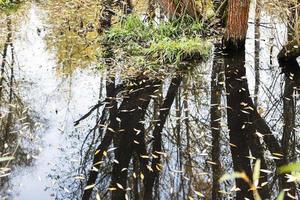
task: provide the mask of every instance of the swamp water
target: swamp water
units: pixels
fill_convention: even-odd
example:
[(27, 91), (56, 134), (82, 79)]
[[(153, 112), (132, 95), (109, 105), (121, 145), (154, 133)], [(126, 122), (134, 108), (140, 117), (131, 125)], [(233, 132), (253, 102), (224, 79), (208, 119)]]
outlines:
[[(11, 117), (0, 117), (0, 123), (2, 133), (0, 150), (3, 154), (12, 152), (16, 159), (4, 167), (4, 173), (0, 174), (0, 198), (27, 200), (38, 199), (80, 199), (86, 186), (83, 180), (88, 179), (94, 151), (104, 137), (99, 128), (95, 127), (101, 118), (103, 106), (98, 108), (88, 117), (74, 127), (74, 123), (100, 101), (104, 101), (106, 94), (105, 88), (108, 84), (105, 72), (99, 72), (92, 61), (88, 66), (78, 66), (64, 74), (64, 62), (58, 63), (62, 58), (55, 48), (49, 48), (49, 41), (46, 37), (53, 27), (47, 23), (47, 12), (38, 4), (30, 4), (25, 12), (25, 17), (12, 30), (12, 45), (7, 48), (7, 63), (13, 63), (14, 72), (10, 71), (11, 67), (7, 67), (8, 77), (14, 76), (14, 84), (3, 86), (8, 93), (1, 98), (1, 113), (12, 113)], [(220, 123), (219, 154), (221, 165), (219, 169), (221, 175), (232, 171), (232, 162), (226, 115), (226, 102), (224, 90), (224, 65), (221, 59), (218, 68), (213, 67), (217, 56), (213, 54), (208, 61), (196, 66), (192, 73), (181, 74), (179, 79), (180, 87), (175, 87), (174, 102), (170, 106), (170, 114), (166, 121), (162, 134), (162, 146), (161, 150), (163, 169), (161, 169), (159, 181), (154, 183), (153, 192), (157, 199), (185, 199), (189, 196), (196, 199), (204, 196), (209, 197), (212, 189), (213, 174), (211, 167), (218, 163), (212, 159), (212, 153), (214, 137), (211, 133), (210, 114), (212, 106), (220, 111), (219, 118), (213, 120)], [(284, 79), (277, 64), (276, 56), (285, 40), (285, 27), (279, 23), (273, 22), (268, 13), (263, 13), (260, 28), (259, 70), (260, 76), (258, 82), (255, 67), (255, 37), (253, 23), (254, 19), (250, 18), (246, 52), (247, 79), (252, 98), (257, 97), (259, 111), (278, 139), (283, 126), (282, 109)], [(146, 146), (146, 150), (151, 151), (151, 145), (155, 137), (152, 133), (159, 112), (166, 108), (158, 106), (172, 89), (172, 83), (177, 77), (168, 76), (162, 82), (150, 83), (148, 88), (153, 87), (153, 91), (142, 91), (154, 96), (145, 107), (145, 117), (136, 118), (143, 121)], [(110, 153), (117, 150), (110, 144), (105, 157), (106, 164), (100, 168), (95, 188), (102, 200), (109, 197), (112, 166), (117, 162)], [(125, 148), (124, 155), (128, 153), (133, 154), (133, 160), (128, 167), (128, 187), (137, 187), (136, 191), (141, 191), (140, 185), (145, 176), (135, 164), (137, 159), (130, 149)], [(231, 191), (233, 186), (232, 182), (226, 182), (221, 188), (229, 200), (235, 195)], [(266, 153), (268, 168), (272, 178), (274, 167), (272, 155)], [(299, 131), (299, 105), (295, 102), (294, 112), (296, 121), (295, 132)], [(130, 198), (139, 198), (141, 194), (132, 194), (129, 188), (126, 192)], [(213, 94), (220, 97), (217, 105), (212, 102)], [(127, 109), (129, 122), (137, 123), (129, 120), (135, 119)], [(117, 104), (122, 105), (121, 100), (117, 98)], [(298, 142), (296, 142), (296, 155), (298, 152)], [(277, 187), (273, 186), (272, 191), (278, 191)], [(0, 22), (6, 27), (6, 20)], [(126, 119), (126, 114), (119, 114)], [(137, 105), (126, 105), (131, 108)], [(138, 145), (142, 141), (135, 141)], [(12, 92), (13, 98), (9, 97)]]

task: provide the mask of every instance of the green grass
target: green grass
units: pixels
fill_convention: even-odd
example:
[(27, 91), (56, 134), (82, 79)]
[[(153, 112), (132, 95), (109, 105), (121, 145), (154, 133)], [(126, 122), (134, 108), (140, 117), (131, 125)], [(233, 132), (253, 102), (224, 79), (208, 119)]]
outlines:
[(126, 42), (133, 41), (138, 42), (144, 40), (150, 39), (151, 36), (149, 30), (151, 29), (145, 25), (137, 16), (133, 15), (129, 15), (126, 20), (124, 20), (121, 22), (110, 28), (110, 29), (106, 34), (104, 39), (112, 43), (119, 44), (121, 43), (119, 42)]
[(130, 60), (132, 66), (134, 65), (133, 61), (138, 60), (137, 65), (151, 65), (151, 66), (167, 64), (172, 64), (177, 66), (182, 62), (189, 61), (204, 60), (208, 58), (211, 50), (211, 44), (208, 39), (202, 38), (206, 31), (200, 21), (198, 21), (188, 17), (181, 18), (177, 20), (169, 22), (163, 22), (158, 25), (154, 22), (150, 23), (143, 22), (140, 17), (133, 15), (129, 15), (127, 18), (111, 27), (104, 35), (101, 40), (107, 42), (115, 48), (124, 51), (126, 56), (125, 60)]
[(210, 43), (198, 37), (191, 38), (183, 37), (178, 39), (174, 40), (168, 38), (164, 40), (159, 41), (156, 43), (152, 43), (148, 49), (146, 54), (153, 58), (157, 58), (156, 59), (161, 61), (161, 63), (180, 63), (181, 61), (185, 61), (193, 59), (206, 59), (208, 56), (210, 52), (211, 47)]

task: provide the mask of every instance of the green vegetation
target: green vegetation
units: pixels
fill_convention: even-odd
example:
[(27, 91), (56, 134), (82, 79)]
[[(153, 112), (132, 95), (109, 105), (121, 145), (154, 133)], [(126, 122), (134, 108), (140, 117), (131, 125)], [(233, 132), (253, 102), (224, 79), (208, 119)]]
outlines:
[(170, 22), (163, 22), (158, 25), (153, 22), (143, 22), (141, 18), (135, 15), (129, 15), (127, 18), (113, 26), (105, 33), (101, 39), (102, 43), (108, 44), (119, 50), (127, 57), (123, 59), (131, 63), (131, 67), (133, 65), (139, 67), (149, 65), (152, 67), (164, 65), (166, 64), (178, 67), (182, 62), (191, 60), (191, 59), (199, 61), (208, 58), (211, 49), (211, 45), (209, 41), (205, 36), (205, 30), (199, 21), (186, 17)]
[(16, 12), (20, 6), (22, 2), (19, 0), (14, 1), (12, 0), (0, 0), (0, 12), (11, 13)]
[(161, 60), (163, 64), (164, 63), (171, 63), (173, 62), (178, 63), (184, 60), (195, 58), (208, 58), (208, 55), (210, 51), (210, 43), (201, 39), (197, 37), (193, 38), (189, 38), (183, 37), (182, 38), (174, 40), (169, 39), (169, 38), (150, 45), (150, 47), (147, 51), (147, 55), (149, 55), (153, 58), (157, 58), (157, 60)]

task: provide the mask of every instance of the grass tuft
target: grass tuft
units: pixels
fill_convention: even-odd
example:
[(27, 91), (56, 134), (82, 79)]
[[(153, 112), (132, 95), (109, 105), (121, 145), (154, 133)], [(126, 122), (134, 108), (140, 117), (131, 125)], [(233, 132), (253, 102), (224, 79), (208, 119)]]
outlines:
[(161, 22), (160, 24), (156, 24), (153, 22), (144, 22), (139, 16), (133, 15), (129, 15), (127, 18), (111, 27), (103, 36), (102, 39), (103, 44), (110, 44), (116, 51), (114, 52), (122, 52), (122, 60), (129, 63), (131, 67), (135, 66), (139, 67), (144, 66), (154, 68), (165, 64), (170, 65), (170, 64), (176, 67), (180, 65), (180, 63), (188, 61), (199, 61), (207, 59), (209, 56), (211, 48), (211, 44), (208, 39), (204, 37), (206, 31), (201, 22), (188, 17), (181, 18), (170, 22)]

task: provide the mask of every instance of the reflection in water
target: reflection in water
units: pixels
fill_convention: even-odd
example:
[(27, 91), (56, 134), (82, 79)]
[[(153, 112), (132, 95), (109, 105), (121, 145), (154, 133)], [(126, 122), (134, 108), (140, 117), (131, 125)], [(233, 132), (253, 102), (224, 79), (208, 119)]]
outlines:
[[(3, 169), (6, 177), (1, 177), (1, 185), (5, 183), (5, 187), (1, 187), (1, 196), (8, 194), (10, 198), (16, 199), (18, 195), (23, 199), (51, 199), (52, 191), (48, 191), (47, 188), (53, 188), (53, 182), (50, 178), (50, 173), (59, 162), (60, 155), (64, 152), (68, 145), (63, 142), (65, 138), (64, 133), (69, 133), (66, 138), (72, 136), (73, 122), (80, 113), (84, 112), (84, 108), (92, 104), (84, 97), (89, 96), (93, 101), (94, 91), (90, 88), (95, 88), (99, 81), (97, 76), (88, 72), (75, 71), (72, 76), (66, 76), (58, 77), (56, 76), (54, 55), (47, 50), (44, 40), (45, 32), (41, 27), (45, 27), (40, 19), (44, 16), (34, 4), (28, 12), (28, 19), (21, 23), (19, 32), (14, 32), (12, 38), (17, 38), (8, 43), (3, 82), (3, 86), (1, 98), (1, 129), (11, 129), (1, 136), (1, 156), (8, 156), (14, 154), (16, 158), (9, 165), (2, 163), (5, 167)], [(42, 127), (32, 122), (32, 118), (40, 118), (39, 121), (44, 123)], [(32, 163), (32, 159), (34, 165), (28, 168), (20, 165)], [(8, 167), (12, 168), (10, 176), (7, 176), (9, 171)], [(11, 58), (15, 58), (15, 65), (12, 65), (13, 59)], [(8, 35), (13, 34), (8, 30)], [(15, 56), (10, 56), (13, 51)], [(9, 94), (13, 94), (11, 100)], [(77, 107), (80, 103), (83, 107)], [(38, 27), (41, 31), (37, 32)], [(65, 169), (69, 166), (64, 165)]]
[[(52, 1), (48, 1), (42, 2), (41, 6), (46, 10), (47, 14), (46, 20), (50, 24), (51, 30), (46, 36), (46, 40), (49, 48), (56, 50), (57, 68), (57, 72), (68, 74), (73, 72), (77, 67), (84, 68), (90, 66), (96, 61), (96, 56), (98, 52), (99, 45), (97, 41), (97, 23), (99, 2), (90, 0), (81, 1), (65, 0), (56, 0)], [(39, 30), (45, 28), (40, 26)]]
[[(193, 164), (192, 153), (187, 157), (185, 157), (189, 151), (190, 145), (195, 142), (191, 136), (183, 138), (181, 130), (177, 128), (181, 115), (181, 108), (174, 114), (179, 118), (174, 121), (175, 128), (170, 132), (163, 132), (165, 126), (173, 104), (174, 99), (178, 98), (178, 89), (182, 82), (182, 76), (174, 76), (168, 85), (165, 96), (162, 101), (158, 101), (162, 96), (161, 81), (157, 80), (148, 80), (144, 77), (139, 78), (130, 83), (128, 88), (122, 91), (122, 101), (117, 110), (108, 101), (109, 109), (109, 117), (107, 117), (108, 122), (99, 125), (105, 132), (104, 136), (95, 150), (92, 167), (86, 176), (87, 180), (86, 186), (83, 195), (83, 199), (89, 199), (93, 188), (98, 188), (99, 195), (104, 198), (108, 198), (107, 194), (114, 199), (123, 199), (126, 195), (130, 198), (152, 199), (154, 193), (157, 198), (167, 196), (169, 191), (160, 195), (160, 187), (166, 187), (169, 182), (168, 178), (160, 176), (161, 171), (169, 171), (170, 169), (163, 168), (165, 164), (174, 164), (168, 163), (180, 160), (184, 163), (188, 160), (187, 164), (180, 165), (176, 176), (179, 182), (174, 189), (193, 196), (191, 184), (187, 189), (184, 185), (184, 179), (181, 170), (187, 168), (190, 174), (186, 174), (186, 176), (191, 176), (193, 172)], [(178, 151), (176, 157), (172, 157), (166, 153), (166, 149)], [(189, 117), (187, 114), (186, 125), (186, 130), (190, 130), (192, 126), (187, 120)], [(180, 106), (184, 103), (187, 107), (188, 100), (178, 99)], [(111, 180), (107, 175), (107, 170), (112, 172)], [(102, 117), (107, 112), (104, 107)], [(108, 194), (107, 189), (114, 192)], [(107, 97), (111, 102), (114, 98)], [(126, 192), (125, 188), (132, 188)], [(151, 112), (155, 106), (154, 113)], [(177, 196), (173, 191), (172, 195)]]
[[(45, 16), (39, 7), (33, 5), (29, 11), (28, 18), (20, 27), (20, 32), (15, 33), (9, 16), (5, 24), (7, 32), (1, 55), (0, 124), (0, 150), (1, 156), (15, 155), (15, 161), (1, 163), (0, 178), (1, 195), (8, 195), (12, 199), (123, 199), (127, 197), (131, 199), (240, 199), (244, 197), (253, 198), (249, 185), (241, 180), (218, 183), (221, 174), (243, 170), (251, 179), (253, 172), (254, 158), (260, 158), (262, 171), (259, 182), (259, 193), (263, 199), (273, 199), (281, 189), (289, 187), (291, 196), (299, 193), (294, 184), (287, 184), (284, 176), (276, 176), (275, 168), (293, 160), (299, 156), (298, 149), (299, 109), (294, 88), (294, 82), (287, 77), (283, 79), (274, 60), (278, 49), (274, 44), (276, 39), (269, 28), (260, 27), (261, 39), (259, 46), (264, 47), (254, 54), (252, 46), (247, 46), (247, 54), (234, 52), (225, 52), (217, 45), (213, 58), (206, 63), (193, 65), (193, 70), (173, 74), (158, 80), (144, 76), (132, 77), (123, 81), (109, 69), (102, 74), (76, 68), (94, 61), (95, 46), (89, 46), (94, 39), (94, 29), (87, 29), (94, 25), (92, 14), (86, 19), (81, 19), (80, 15), (72, 15), (54, 22), (56, 15)], [(84, 14), (90, 2), (68, 2), (67, 8), (78, 10)], [(255, 61), (255, 78), (251, 77), (251, 63), (246, 63), (252, 55)], [(54, 6), (56, 12), (65, 2), (49, 2), (48, 9)], [(41, 19), (46, 19), (49, 24), (45, 25)], [(37, 126), (36, 121), (42, 122), (43, 126)], [(89, 11), (91, 14), (96, 5), (93, 5)], [(248, 42), (254, 41), (250, 34)], [(56, 40), (51, 40), (51, 36), (57, 36)], [(91, 54), (93, 59), (84, 57)], [(260, 21), (267, 20), (263, 16)], [(110, 67), (117, 63), (112, 62)]]
[(14, 34), (11, 16), (6, 16), (7, 35), (2, 54), (1, 67), (0, 90), (0, 133), (1, 131), (0, 139), (0, 157), (9, 156), (14, 157), (14, 160), (0, 163), (0, 187), (1, 185), (0, 194), (1, 192), (0, 198), (4, 198), (7, 193), (10, 186), (9, 179), (13, 170), (23, 165), (29, 165), (33, 159), (29, 156), (37, 153), (35, 149), (29, 147), (32, 144), (36, 137), (33, 133), (40, 126), (35, 122), (33, 114), (29, 109), (27, 105), (24, 101), (21, 95), (18, 87), (19, 81), (16, 80), (16, 74), (18, 70), (16, 59), (15, 45), (13, 40)]

